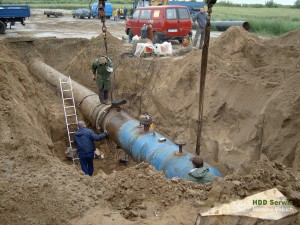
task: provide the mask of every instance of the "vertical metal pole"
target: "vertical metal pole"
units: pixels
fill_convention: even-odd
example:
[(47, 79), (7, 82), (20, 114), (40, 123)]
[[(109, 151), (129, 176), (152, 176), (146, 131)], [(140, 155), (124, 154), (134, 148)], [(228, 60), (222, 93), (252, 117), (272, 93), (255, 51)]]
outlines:
[(211, 4), (209, 0), (208, 7), (208, 18), (205, 29), (204, 46), (203, 45), (201, 64), (200, 78), (199, 93), (199, 101), (198, 122), (197, 136), (196, 147), (196, 154), (200, 156), (200, 142), (202, 129), (203, 113), (204, 92), (205, 86), (206, 74), (207, 68), (208, 52), (210, 36), (210, 30), (211, 24), (210, 24), (212, 9), (213, 5), (217, 1), (213, 1), (211, 2), (215, 2)]

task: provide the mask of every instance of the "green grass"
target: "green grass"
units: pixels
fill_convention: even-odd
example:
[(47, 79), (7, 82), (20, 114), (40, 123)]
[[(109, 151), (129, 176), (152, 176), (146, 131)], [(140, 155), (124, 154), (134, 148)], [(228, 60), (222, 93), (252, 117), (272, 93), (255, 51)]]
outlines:
[(294, 30), (300, 29), (300, 10), (293, 8), (247, 8), (227, 7), (215, 5), (213, 8), (212, 17), (212, 21), (246, 21), (250, 23), (250, 32), (252, 32), (260, 35), (271, 36), (280, 35), (287, 32)]

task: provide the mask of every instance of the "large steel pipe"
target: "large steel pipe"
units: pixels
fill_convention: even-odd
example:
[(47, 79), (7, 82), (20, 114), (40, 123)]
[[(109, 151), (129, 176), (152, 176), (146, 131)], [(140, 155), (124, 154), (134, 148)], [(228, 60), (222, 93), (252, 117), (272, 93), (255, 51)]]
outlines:
[[(118, 145), (128, 154), (138, 162), (147, 162), (153, 165), (158, 171), (163, 170), (167, 178), (178, 177), (183, 178), (186, 173), (193, 169), (191, 162), (189, 160), (193, 155), (184, 149), (179, 150), (179, 146), (174, 143), (157, 132), (152, 130), (146, 131), (140, 126), (140, 122), (123, 111), (116, 109), (111, 109), (106, 105), (99, 104), (98, 96), (83, 86), (73, 81), (72, 80), (74, 97), (77, 104), (80, 104), (80, 109), (85, 118), (97, 126), (108, 131), (110, 139), (114, 141)], [(67, 77), (39, 60), (35, 60), (30, 63), (29, 69), (32, 74), (43, 79), (60, 90), (59, 87), (59, 79), (67, 79)], [(204, 166), (210, 169), (216, 176), (221, 176), (220, 172), (205, 162)]]
[[(98, 124), (96, 122), (97, 120), (97, 116), (105, 111), (110, 107), (100, 103), (98, 95), (86, 88), (74, 81), (72, 81), (73, 93), (76, 104), (80, 106), (81, 112), (85, 118), (91, 122), (94, 126)], [(39, 79), (43, 80), (50, 84), (54, 87), (60, 92), (60, 79), (65, 80), (69, 79), (66, 76), (39, 60), (32, 60), (29, 66), (29, 71)], [(70, 92), (66, 92), (64, 96), (71, 97)]]
[(212, 21), (211, 24), (211, 26), (216, 28), (216, 30), (221, 31), (225, 31), (231, 26), (239, 26), (243, 27), (247, 32), (250, 28), (250, 26), (249, 22), (245, 21)]

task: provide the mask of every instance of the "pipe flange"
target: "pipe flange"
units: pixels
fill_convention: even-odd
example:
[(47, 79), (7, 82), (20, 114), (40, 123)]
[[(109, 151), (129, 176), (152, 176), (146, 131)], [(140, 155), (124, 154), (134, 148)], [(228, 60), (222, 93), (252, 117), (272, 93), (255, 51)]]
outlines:
[(102, 124), (104, 120), (105, 115), (106, 116), (110, 109), (110, 105), (106, 105), (102, 107), (101, 107), (96, 118), (96, 129), (99, 131), (101, 131), (101, 129), (103, 130)]
[(102, 109), (100, 108), (98, 108), (102, 105), (100, 104), (96, 106), (93, 110), (91, 116), (91, 122), (93, 126), (96, 126), (97, 122), (97, 118), (95, 121), (95, 125), (93, 122), (95, 117), (96, 119), (98, 115), (100, 110)]

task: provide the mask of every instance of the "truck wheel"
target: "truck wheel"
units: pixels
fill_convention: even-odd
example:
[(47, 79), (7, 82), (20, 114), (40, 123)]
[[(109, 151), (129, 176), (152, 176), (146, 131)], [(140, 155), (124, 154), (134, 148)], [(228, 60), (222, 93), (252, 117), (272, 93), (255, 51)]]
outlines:
[(129, 38), (129, 42), (132, 40), (133, 36), (131, 29), (129, 29), (128, 34)]
[(0, 21), (0, 34), (4, 34), (4, 33), (6, 29), (6, 24), (4, 22)]
[(50, 15), (47, 15), (47, 17), (50, 17)]
[(156, 44), (157, 43), (161, 43), (161, 38), (159, 34), (159, 32), (158, 34), (157, 32), (153, 34), (153, 43)]

